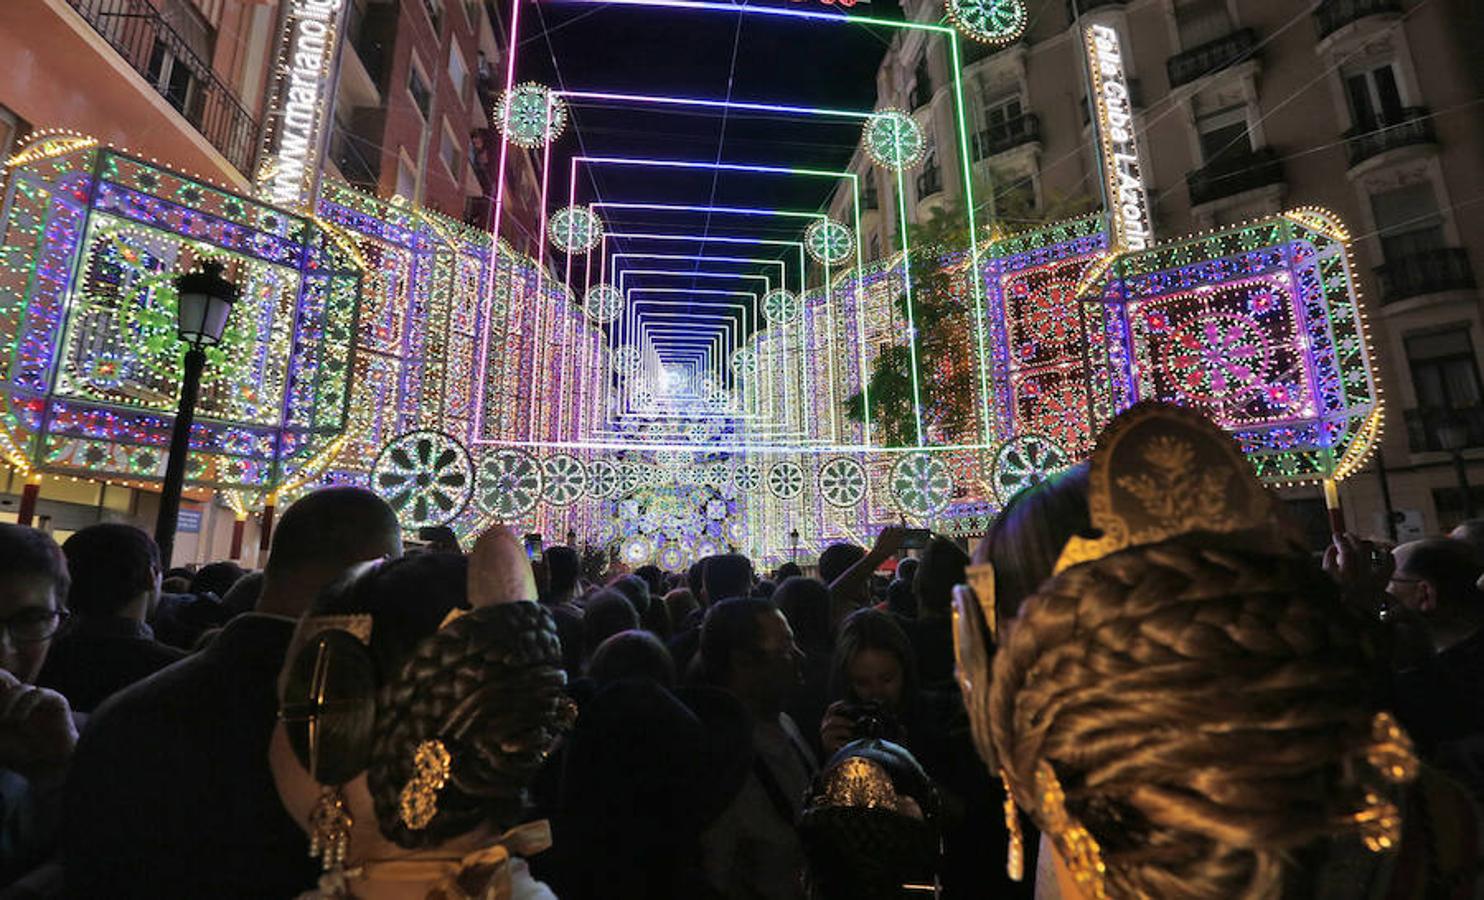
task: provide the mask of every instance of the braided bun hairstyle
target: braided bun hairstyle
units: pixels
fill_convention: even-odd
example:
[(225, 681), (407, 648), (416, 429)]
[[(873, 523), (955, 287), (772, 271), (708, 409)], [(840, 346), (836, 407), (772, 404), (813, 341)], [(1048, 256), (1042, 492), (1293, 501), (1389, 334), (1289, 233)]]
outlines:
[[(398, 672), (381, 688), (367, 779), (382, 833), (400, 846), (411, 849), (435, 846), (487, 823), (500, 830), (518, 823), (526, 787), (542, 764), (559, 731), (571, 725), (570, 705), (565, 697), (561, 649), (552, 614), (533, 601), (483, 607), (463, 615), (420, 642)], [(414, 755), (421, 742), (439, 738), (453, 758), (448, 782), (438, 793), (436, 814), (425, 827), (414, 830), (406, 826), (399, 813), (402, 790), (414, 777)]]
[(1191, 534), (1159, 544), (1133, 548), (1064, 571), (1027, 599), (1013, 633), (995, 657), (989, 709), (994, 745), (1020, 805), (1048, 830), (1034, 786), (1039, 765), (1049, 763), (1065, 791), (1065, 808), (1100, 844), (1110, 897), (1235, 898), (1279, 896), (1313, 873), (1359, 801), (1353, 753), (1366, 740), (1374, 712), (1376, 660), (1364, 625), (1341, 604), (1334, 586), (1304, 558), (1276, 555), (1238, 537)]

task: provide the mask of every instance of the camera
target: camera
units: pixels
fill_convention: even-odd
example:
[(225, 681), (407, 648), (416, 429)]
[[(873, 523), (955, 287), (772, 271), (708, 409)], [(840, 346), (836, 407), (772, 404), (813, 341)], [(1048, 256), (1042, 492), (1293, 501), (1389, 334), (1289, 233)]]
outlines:
[(903, 739), (905, 732), (897, 718), (880, 701), (862, 701), (846, 704), (840, 712), (853, 723), (852, 734), (855, 739), (871, 738), (899, 742)]

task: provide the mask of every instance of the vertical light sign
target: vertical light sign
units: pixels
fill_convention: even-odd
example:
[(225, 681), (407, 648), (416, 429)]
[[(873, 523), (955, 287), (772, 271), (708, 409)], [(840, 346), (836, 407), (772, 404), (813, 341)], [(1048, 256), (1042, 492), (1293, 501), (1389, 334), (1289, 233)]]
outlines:
[(1103, 165), (1113, 223), (1113, 245), (1116, 251), (1139, 251), (1147, 249), (1153, 240), (1147, 192), (1142, 176), (1133, 124), (1132, 104), (1122, 58), (1121, 43), (1116, 31), (1109, 26), (1096, 24), (1087, 28), (1085, 34)]
[(259, 171), (259, 195), (268, 201), (301, 212), (312, 212), (328, 134), (343, 19), (343, 0), (285, 0), (274, 85), (266, 115), (265, 157)]

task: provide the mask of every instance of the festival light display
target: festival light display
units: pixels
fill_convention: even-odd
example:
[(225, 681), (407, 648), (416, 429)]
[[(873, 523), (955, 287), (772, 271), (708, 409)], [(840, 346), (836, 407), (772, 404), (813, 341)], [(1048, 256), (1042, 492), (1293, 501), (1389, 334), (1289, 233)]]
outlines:
[[(80, 474), (141, 484), (158, 479), (177, 379), (172, 276), (204, 259), (221, 260), (244, 293), (204, 383), (189, 481), (226, 492), (242, 511), (325, 484), (369, 484), (389, 499), (406, 528), (445, 523), (465, 537), (494, 520), (550, 535), (573, 529), (636, 564), (653, 561), (672, 569), (733, 546), (767, 566), (906, 518), (950, 534), (977, 534), (1013, 494), (1086, 454), (1101, 424), (1138, 399), (1168, 399), (1201, 409), (1231, 431), (1271, 483), (1334, 481), (1358, 469), (1378, 435), (1381, 412), (1342, 225), (1322, 210), (1305, 209), (1190, 238), (1154, 243), (1127, 114), (1119, 45), (1095, 27), (1086, 34), (1109, 189), (1116, 209), (997, 239), (926, 263), (904, 242), (890, 258), (865, 263), (858, 238), (860, 190), (856, 174), (773, 164), (577, 155), (544, 226), (551, 245), (529, 260), (493, 236), (399, 200), (383, 201), (331, 182), (319, 186), (311, 217), (254, 201), (71, 135), (44, 136), (13, 157), (0, 234), (0, 334), (16, 349), (0, 366), (0, 453), (15, 470)], [(827, 179), (848, 186), (858, 228), (809, 211), (607, 200), (576, 193), (580, 165)], [(783, 104), (515, 87), (512, 68), (500, 120), (509, 144), (541, 147), (558, 135), (574, 102), (614, 102), (756, 111), (861, 122), (865, 152), (901, 177), (927, 147), (921, 128), (905, 113), (816, 109)], [(789, 223), (791, 240), (727, 230), (605, 230), (601, 208)], [(885, 361), (907, 360), (912, 438), (890, 441), (873, 421), (872, 375)], [(1011, 40), (1020, 4), (986, 0), (949, 9), (956, 26)], [(878, 22), (948, 40), (960, 142), (963, 130), (958, 38), (944, 25)], [(686, 0), (617, 0), (616, 4), (736, 13), (735, 6)], [(745, 7), (747, 15), (816, 17), (798, 9)], [(958, 417), (945, 383), (973, 410)]]
[(962, 35), (978, 42), (999, 46), (1011, 43), (1023, 35), (1027, 22), (1027, 14), (1024, 0), (946, 0), (945, 10), (950, 21)]

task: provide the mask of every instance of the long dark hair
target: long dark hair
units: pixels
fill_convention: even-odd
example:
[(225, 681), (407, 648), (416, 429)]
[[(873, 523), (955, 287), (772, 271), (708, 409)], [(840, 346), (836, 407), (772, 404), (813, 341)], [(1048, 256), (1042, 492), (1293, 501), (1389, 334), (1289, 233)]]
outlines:
[(868, 650), (875, 650), (887, 653), (897, 658), (902, 668), (903, 683), (902, 712), (910, 710), (916, 702), (919, 685), (915, 653), (906, 634), (890, 615), (873, 608), (864, 608), (851, 613), (843, 622), (836, 639), (831, 668), (830, 685), (831, 696), (838, 699), (857, 700), (852, 693), (848, 671), (850, 664), (859, 653)]

